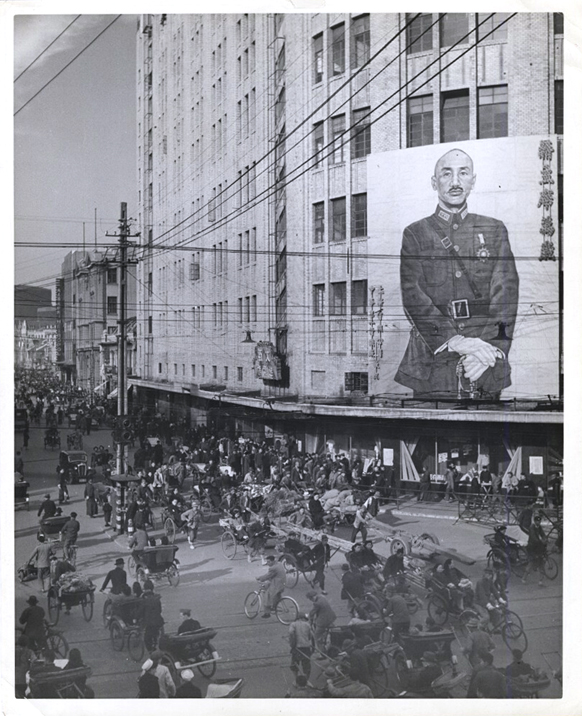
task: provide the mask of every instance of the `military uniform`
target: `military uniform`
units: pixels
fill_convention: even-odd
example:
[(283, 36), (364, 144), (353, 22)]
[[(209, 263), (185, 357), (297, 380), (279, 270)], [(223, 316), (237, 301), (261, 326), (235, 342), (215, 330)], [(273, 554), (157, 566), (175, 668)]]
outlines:
[[(458, 214), (450, 212), (438, 205), (434, 214), (406, 227), (403, 236), (400, 271), (403, 306), (412, 326), (409, 344), (395, 377), (397, 382), (414, 390), (416, 396), (439, 397), (455, 397), (459, 396), (458, 353), (448, 351), (446, 343), (457, 335), (481, 339), (499, 349), (499, 357), (494, 368), (488, 368), (474, 387), (485, 397), (495, 396), (511, 384), (508, 356), (517, 312), (519, 281), (505, 225), (496, 219), (469, 213), (465, 205)], [(463, 379), (463, 389), (469, 389), (469, 380)]]

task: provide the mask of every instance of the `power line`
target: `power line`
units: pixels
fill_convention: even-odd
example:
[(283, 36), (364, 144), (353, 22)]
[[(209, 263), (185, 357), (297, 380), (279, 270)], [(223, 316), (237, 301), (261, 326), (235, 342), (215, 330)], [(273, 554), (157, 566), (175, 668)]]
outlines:
[(52, 46), (82, 15), (77, 15), (64, 29), (48, 46), (44, 48), (40, 54), (13, 80), (14, 84), (27, 71), (36, 63), (38, 59), (44, 55)]
[(71, 64), (100, 38), (122, 15), (117, 15), (105, 28), (84, 47), (60, 70), (50, 79), (17, 110), (15, 111), (13, 116), (15, 116), (19, 113), (30, 103), (47, 87), (68, 68)]

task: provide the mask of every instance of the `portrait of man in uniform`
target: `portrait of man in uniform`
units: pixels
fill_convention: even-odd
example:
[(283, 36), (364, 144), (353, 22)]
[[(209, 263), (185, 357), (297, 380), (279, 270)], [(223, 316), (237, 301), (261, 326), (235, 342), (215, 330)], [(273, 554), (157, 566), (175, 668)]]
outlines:
[(476, 177), (471, 156), (459, 149), (452, 149), (438, 159), (430, 182), (438, 197), (438, 204), (433, 214), (407, 226), (403, 233), (400, 264), (401, 295), (405, 313), (412, 326), (409, 341), (394, 380), (413, 390), (415, 397), (438, 398), (470, 397), (496, 400), (503, 389), (512, 384), (509, 357), (519, 300), (519, 280), (506, 226), (500, 220), (468, 212), (467, 200), (476, 183)]

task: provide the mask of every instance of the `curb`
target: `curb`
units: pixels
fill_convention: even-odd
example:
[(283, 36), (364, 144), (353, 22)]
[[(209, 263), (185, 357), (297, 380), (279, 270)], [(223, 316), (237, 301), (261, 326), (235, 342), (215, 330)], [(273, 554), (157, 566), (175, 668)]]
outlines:
[(401, 516), (436, 519), (456, 521), (459, 517), (452, 515), (436, 515), (434, 514), (421, 512), (421, 513), (404, 510), (398, 510), (394, 509), (391, 513), (397, 516)]

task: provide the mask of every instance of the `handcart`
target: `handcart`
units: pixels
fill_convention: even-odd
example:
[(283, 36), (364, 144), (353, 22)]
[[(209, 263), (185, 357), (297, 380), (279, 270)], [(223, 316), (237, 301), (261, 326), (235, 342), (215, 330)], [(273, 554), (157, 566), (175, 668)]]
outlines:
[(52, 627), (57, 624), (59, 620), (61, 610), (63, 606), (68, 613), (71, 607), (80, 605), (82, 610), (85, 621), (89, 622), (93, 618), (95, 585), (89, 580), (84, 580), (77, 572), (64, 574), (62, 578), (67, 578), (66, 584), (62, 585), (58, 583), (53, 585), (49, 588), (47, 596), (48, 600), (48, 611), (49, 623)]

